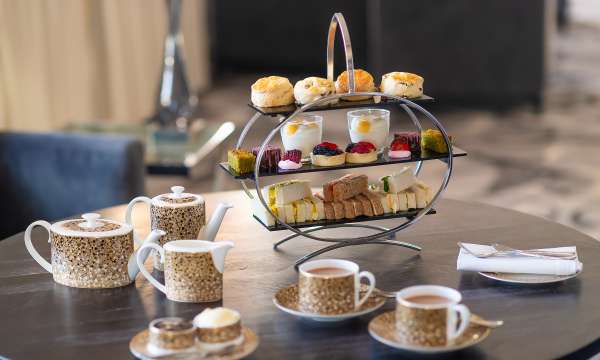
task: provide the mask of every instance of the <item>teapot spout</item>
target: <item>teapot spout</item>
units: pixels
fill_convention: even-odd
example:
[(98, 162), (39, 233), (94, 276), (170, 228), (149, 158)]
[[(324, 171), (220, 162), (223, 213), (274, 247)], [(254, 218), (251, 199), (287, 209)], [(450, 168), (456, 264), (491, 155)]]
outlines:
[[(141, 251), (139, 249), (134, 251), (130, 257), (128, 261), (128, 274), (131, 281), (135, 281), (135, 279), (140, 270), (137, 264), (136, 257), (137, 251)], [(160, 237), (166, 235), (166, 232), (162, 230), (153, 230), (142, 243), (143, 244), (149, 242), (158, 243)], [(148, 248), (141, 250), (144, 251), (142, 256), (144, 263), (152, 250)]]
[(227, 253), (230, 249), (234, 247), (234, 243), (230, 241), (220, 241), (214, 243), (211, 250), (211, 254), (213, 262), (215, 266), (220, 273), (224, 273), (225, 259)]
[(228, 209), (233, 208), (233, 205), (226, 203), (219, 203), (213, 213), (207, 225), (205, 226), (204, 231), (199, 238), (205, 240), (210, 241), (214, 241), (214, 240), (222, 222), (225, 215)]

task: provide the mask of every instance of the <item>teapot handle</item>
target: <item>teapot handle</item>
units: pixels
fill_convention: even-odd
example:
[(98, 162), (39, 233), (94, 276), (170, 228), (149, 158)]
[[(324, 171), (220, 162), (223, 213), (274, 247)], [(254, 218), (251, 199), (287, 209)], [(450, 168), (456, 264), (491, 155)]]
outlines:
[[(136, 203), (140, 202), (144, 202), (148, 204), (150, 206), (152, 201), (151, 200), (151, 199), (145, 196), (140, 196), (131, 200), (128, 205), (126, 210), (125, 221), (128, 224), (133, 226), (132, 219), (132, 212), (134, 207)], [(134, 232), (134, 241), (135, 245), (139, 246), (143, 243), (142, 242), (137, 235), (135, 231)]]
[(164, 250), (159, 244), (152, 242), (145, 242), (139, 249), (136, 255), (136, 260), (141, 273), (155, 287), (162, 292), (166, 294), (166, 289), (165, 285), (161, 283), (148, 272), (145, 267), (144, 264), (145, 257), (144, 254), (147, 251), (142, 251), (147, 248), (152, 248), (158, 251), (160, 255), (160, 259), (161, 263), (164, 262)]
[(51, 239), (50, 234), (50, 230), (51, 224), (43, 220), (39, 220), (34, 222), (27, 227), (24, 237), (25, 245), (28, 251), (33, 258), (35, 260), (47, 271), (52, 274), (52, 265), (45, 259), (44, 259), (34, 247), (32, 243), (31, 237), (31, 233), (34, 227), (41, 226), (45, 228), (48, 232), (48, 242), (50, 243)]

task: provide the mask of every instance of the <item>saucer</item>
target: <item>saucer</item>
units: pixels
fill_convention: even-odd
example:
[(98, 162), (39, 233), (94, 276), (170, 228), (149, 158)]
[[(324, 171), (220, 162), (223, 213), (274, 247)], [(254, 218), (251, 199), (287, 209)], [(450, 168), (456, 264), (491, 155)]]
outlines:
[[(285, 312), (299, 317), (312, 319), (312, 320), (324, 322), (332, 322), (341, 321), (360, 316), (369, 313), (378, 309), (385, 304), (386, 298), (381, 296), (376, 295), (377, 291), (376, 287), (367, 301), (356, 311), (348, 313), (335, 315), (326, 315), (304, 312), (299, 310), (298, 297), (298, 284), (293, 284), (277, 291), (273, 298), (274, 304), (281, 310)], [(368, 286), (361, 283), (361, 293), (366, 292)]]
[(186, 359), (226, 360), (235, 360), (244, 358), (254, 352), (259, 343), (259, 338), (254, 331), (246, 327), (242, 326), (242, 334), (244, 338), (242, 343), (225, 352), (211, 352), (207, 353), (197, 345), (186, 349), (177, 350), (157, 349), (151, 346), (148, 339), (149, 333), (147, 329), (136, 334), (131, 340), (129, 346), (131, 353), (136, 357), (143, 360), (164, 359), (164, 360), (173, 359), (181, 360)]
[(487, 272), (479, 272), (479, 274), (485, 277), (495, 280), (508, 283), (521, 284), (543, 284), (554, 283), (564, 281), (576, 277), (582, 272), (580, 271), (571, 275), (547, 275), (525, 274), (509, 273)]
[(489, 328), (477, 325), (471, 323), (465, 332), (458, 338), (454, 344), (445, 346), (438, 346), (434, 347), (409, 344), (396, 336), (395, 323), (395, 311), (390, 311), (381, 314), (372, 319), (369, 324), (368, 329), (371, 336), (376, 340), (391, 347), (401, 350), (431, 354), (449, 352), (466, 348), (477, 344), (487, 338), (491, 331)]

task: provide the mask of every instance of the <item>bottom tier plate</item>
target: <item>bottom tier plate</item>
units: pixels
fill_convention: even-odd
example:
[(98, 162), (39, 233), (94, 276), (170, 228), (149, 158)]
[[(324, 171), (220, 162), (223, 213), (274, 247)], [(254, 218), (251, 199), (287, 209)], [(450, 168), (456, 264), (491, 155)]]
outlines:
[[(350, 223), (365, 222), (379, 220), (385, 220), (399, 218), (407, 218), (414, 217), (422, 209), (417, 209), (391, 214), (387, 214), (376, 216), (359, 216), (353, 219), (327, 220), (322, 220), (291, 224), (290, 225), (294, 228), (306, 228), (320, 226), (325, 226)], [(271, 231), (277, 231), (288, 230), (288, 228), (281, 224), (277, 223), (273, 226), (269, 226), (264, 223), (257, 217), (253, 215), (254, 219), (268, 230)], [(436, 214), (436, 209), (432, 209), (426, 215)]]

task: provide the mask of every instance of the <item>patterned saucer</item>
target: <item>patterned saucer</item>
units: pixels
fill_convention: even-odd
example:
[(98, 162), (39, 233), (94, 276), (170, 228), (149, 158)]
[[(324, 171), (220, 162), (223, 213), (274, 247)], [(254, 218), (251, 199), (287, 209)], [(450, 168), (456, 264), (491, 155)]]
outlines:
[[(285, 312), (299, 317), (312, 319), (312, 320), (324, 322), (333, 322), (345, 320), (363, 315), (369, 313), (378, 309), (385, 304), (386, 298), (378, 295), (376, 287), (367, 301), (360, 307), (358, 311), (336, 315), (324, 315), (304, 312), (299, 309), (298, 300), (298, 284), (293, 284), (279, 290), (274, 296), (273, 299), (274, 304), (281, 310)], [(367, 292), (368, 287), (366, 284), (361, 284), (361, 293)]]
[(410, 344), (405, 342), (400, 338), (396, 336), (395, 323), (395, 311), (390, 311), (381, 314), (372, 319), (369, 324), (368, 329), (371, 336), (378, 341), (384, 344), (397, 349), (421, 353), (429, 353), (429, 354), (455, 351), (475, 345), (484, 340), (490, 334), (491, 329), (471, 323), (467, 329), (456, 341), (453, 345), (441, 346), (435, 347)]
[(487, 272), (479, 272), (479, 274), (485, 277), (495, 280), (508, 283), (521, 284), (543, 284), (554, 283), (564, 281), (576, 277), (582, 272), (580, 271), (571, 275), (547, 275), (525, 274), (509, 273)]
[(131, 353), (136, 357), (143, 360), (148, 360), (159, 359), (163, 360), (175, 359), (179, 360), (190, 359), (217, 360), (234, 360), (241, 359), (249, 355), (256, 350), (259, 343), (259, 338), (254, 331), (246, 327), (242, 326), (242, 333), (244, 337), (244, 341), (240, 345), (218, 352), (207, 353), (198, 347), (193, 347), (181, 350), (157, 350), (152, 348), (149, 343), (148, 334), (148, 329), (140, 332), (131, 339), (129, 346)]

